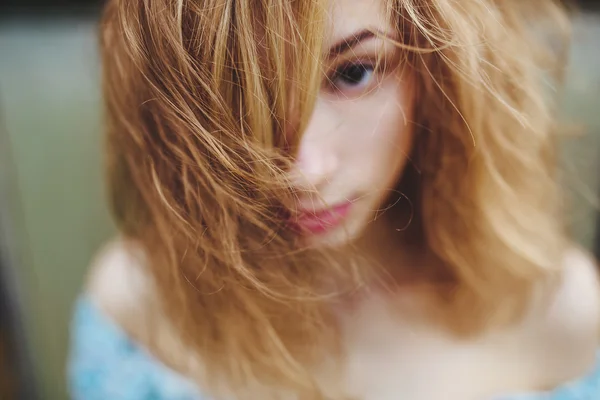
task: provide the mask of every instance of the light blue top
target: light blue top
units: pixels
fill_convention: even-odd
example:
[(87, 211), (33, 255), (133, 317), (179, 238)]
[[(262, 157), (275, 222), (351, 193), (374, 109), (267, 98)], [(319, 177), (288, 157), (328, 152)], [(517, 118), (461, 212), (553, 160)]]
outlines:
[[(209, 400), (202, 395), (194, 385), (164, 366), (141, 347), (130, 340), (122, 330), (105, 316), (100, 311), (88, 298), (84, 297), (77, 300), (72, 328), (72, 343), (68, 371), (68, 381), (72, 400)], [(600, 350), (596, 369), (588, 376), (547, 393), (526, 394), (502, 397), (501, 400), (600, 400)]]

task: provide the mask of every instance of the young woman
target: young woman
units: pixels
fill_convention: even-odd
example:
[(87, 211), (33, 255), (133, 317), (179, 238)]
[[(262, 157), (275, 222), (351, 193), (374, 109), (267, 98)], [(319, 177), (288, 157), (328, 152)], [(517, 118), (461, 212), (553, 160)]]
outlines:
[(542, 399), (600, 399), (600, 365), (596, 360), (600, 310), (599, 288), (594, 263), (573, 245), (565, 231), (563, 201), (556, 177), (556, 116), (551, 87), (558, 87), (567, 17), (562, 7), (549, 0), (203, 0), (110, 0), (101, 25), (108, 140), (108, 175), (114, 214), (121, 233), (95, 260), (87, 289), (77, 304), (70, 369), (71, 390), (75, 399), (180, 399), (483, 400), (523, 393)]

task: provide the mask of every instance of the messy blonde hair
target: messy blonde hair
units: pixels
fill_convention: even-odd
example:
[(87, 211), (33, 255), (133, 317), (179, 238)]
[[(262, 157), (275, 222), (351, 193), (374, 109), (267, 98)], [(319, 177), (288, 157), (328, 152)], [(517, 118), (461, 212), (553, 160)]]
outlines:
[[(315, 399), (320, 393), (307, 370), (319, 357), (319, 345), (336, 347), (336, 331), (331, 325), (329, 279), (339, 287), (350, 287), (361, 280), (362, 269), (331, 249), (304, 249), (284, 221), (293, 210), (294, 191), (285, 177), (295, 146), (311, 112), (322, 77), (322, 59), (327, 13), (327, 2), (279, 0), (200, 1), (109, 0), (101, 26), (107, 123), (109, 184), (115, 217), (123, 234), (140, 244), (148, 256), (148, 270), (155, 281), (161, 313), (168, 316), (183, 344), (211, 367), (201, 383), (215, 390), (219, 379), (235, 391), (254, 383), (291, 390)], [(390, 20), (398, 33), (397, 43), (415, 79), (417, 141), (413, 157), (417, 173), (403, 178), (399, 186), (416, 204), (412, 227), (415, 236), (441, 264), (439, 286), (435, 286), (431, 312), (446, 327), (456, 334), (474, 334), (489, 326), (513, 321), (525, 307), (536, 282), (553, 275), (566, 241), (560, 217), (560, 196), (555, 177), (556, 164), (552, 91), (546, 89), (560, 71), (565, 12), (551, 0), (387, 0)]]

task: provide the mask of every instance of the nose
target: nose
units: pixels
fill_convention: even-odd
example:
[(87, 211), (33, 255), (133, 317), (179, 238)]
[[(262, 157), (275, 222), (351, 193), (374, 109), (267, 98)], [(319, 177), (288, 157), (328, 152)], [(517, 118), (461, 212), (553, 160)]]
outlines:
[(312, 143), (300, 147), (296, 164), (296, 171), (294, 183), (299, 188), (308, 190), (319, 189), (327, 183), (337, 169), (338, 165), (338, 160), (334, 153), (326, 148), (319, 147), (319, 143)]
[(304, 132), (299, 144), (293, 177), (293, 182), (297, 188), (307, 190), (320, 189), (330, 181), (339, 166), (339, 162), (338, 151), (333, 140), (335, 123), (333, 114), (327, 110), (328, 107), (317, 100), (314, 111)]

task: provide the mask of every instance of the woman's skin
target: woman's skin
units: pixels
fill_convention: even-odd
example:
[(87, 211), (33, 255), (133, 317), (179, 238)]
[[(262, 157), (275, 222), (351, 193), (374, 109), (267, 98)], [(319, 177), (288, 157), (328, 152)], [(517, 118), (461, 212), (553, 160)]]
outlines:
[[(594, 264), (581, 252), (572, 249), (563, 257), (564, 273), (562, 284), (549, 305), (533, 304), (525, 319), (509, 330), (493, 332), (467, 342), (460, 342), (424, 323), (419, 324), (402, 316), (419, 306), (407, 292), (385, 293), (374, 288), (366, 292), (352, 307), (339, 312), (343, 343), (348, 355), (341, 381), (330, 380), (326, 370), (318, 372), (324, 387), (332, 393), (345, 393), (359, 400), (483, 400), (507, 393), (548, 389), (581, 376), (592, 366), (598, 342), (600, 302)], [(362, 250), (378, 259), (397, 260), (388, 269), (401, 268), (402, 248), (396, 230), (382, 215), (380, 223), (370, 223), (395, 186), (409, 160), (413, 139), (413, 110), (419, 103), (412, 90), (410, 71), (399, 65), (383, 74), (371, 68), (383, 51), (387, 60), (397, 60), (395, 47), (363, 32), (367, 29), (393, 33), (385, 20), (381, 0), (334, 0), (331, 7), (328, 49), (339, 49), (338, 44), (358, 37), (363, 39), (330, 58), (312, 117), (301, 139), (292, 177), (301, 192), (298, 206), (304, 212), (295, 220), (312, 245), (341, 246), (353, 242), (358, 236), (384, 238), (380, 240), (360, 240)], [(121, 240), (109, 245), (94, 262), (88, 292), (93, 301), (143, 345), (147, 339), (145, 330), (150, 329), (162, 339), (153, 344), (153, 352), (160, 360), (177, 367), (185, 375), (196, 375), (195, 365), (166, 321), (149, 327), (131, 320), (142, 320), (151, 312), (152, 286), (142, 270), (143, 259)], [(403, 304), (391, 311), (390, 303), (399, 304)]]
[[(307, 192), (299, 198), (299, 206), (308, 216), (299, 220), (315, 245), (340, 245), (351, 241), (363, 231), (385, 199), (391, 195), (407, 162), (413, 141), (413, 108), (415, 101), (411, 88), (411, 76), (401, 65), (390, 64), (398, 61), (398, 48), (391, 43), (368, 33), (367, 28), (394, 37), (393, 30), (384, 21), (377, 1), (344, 0), (334, 2), (330, 15), (332, 32), (329, 41), (329, 55), (337, 49), (342, 51), (328, 58), (326, 68), (329, 72), (319, 93), (311, 119), (301, 138), (293, 176), (298, 189), (317, 190), (318, 196)], [(386, 71), (373, 70), (379, 57), (386, 65)], [(352, 44), (340, 49), (342, 43)]]

